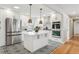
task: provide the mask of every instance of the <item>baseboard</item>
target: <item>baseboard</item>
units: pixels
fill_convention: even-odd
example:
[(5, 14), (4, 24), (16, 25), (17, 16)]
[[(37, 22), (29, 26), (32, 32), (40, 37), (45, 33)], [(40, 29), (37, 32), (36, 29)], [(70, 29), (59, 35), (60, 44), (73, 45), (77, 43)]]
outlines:
[(64, 41), (64, 43), (68, 42), (72, 37), (73, 39), (73, 36), (70, 37), (70, 38)]

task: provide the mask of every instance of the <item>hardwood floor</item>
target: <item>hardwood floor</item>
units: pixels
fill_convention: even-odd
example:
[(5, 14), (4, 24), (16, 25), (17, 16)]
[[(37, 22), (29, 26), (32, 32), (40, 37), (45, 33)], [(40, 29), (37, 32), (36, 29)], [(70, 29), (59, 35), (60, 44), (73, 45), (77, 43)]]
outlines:
[(57, 48), (53, 51), (51, 51), (51, 54), (79, 54), (79, 36), (75, 36), (73, 37), (67, 42), (63, 45)]

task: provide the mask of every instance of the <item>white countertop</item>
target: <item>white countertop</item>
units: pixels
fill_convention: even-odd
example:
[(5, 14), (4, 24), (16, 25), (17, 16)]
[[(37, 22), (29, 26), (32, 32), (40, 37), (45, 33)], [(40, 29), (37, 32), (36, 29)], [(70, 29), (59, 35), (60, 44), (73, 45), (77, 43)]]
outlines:
[(46, 30), (41, 30), (37, 32), (33, 31), (28, 32), (26, 31), (22, 31), (22, 34), (34, 35), (46, 33), (50, 32)]

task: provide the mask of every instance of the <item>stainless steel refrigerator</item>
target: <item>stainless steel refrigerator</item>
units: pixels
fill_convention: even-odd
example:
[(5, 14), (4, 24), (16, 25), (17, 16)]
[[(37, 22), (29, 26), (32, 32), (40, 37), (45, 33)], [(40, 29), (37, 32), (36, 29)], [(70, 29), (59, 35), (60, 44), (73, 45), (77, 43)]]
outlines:
[(10, 18), (6, 18), (5, 20), (6, 30), (6, 38), (5, 42), (6, 40), (6, 45), (10, 45), (15, 44), (21, 42), (21, 29), (22, 21), (20, 19), (12, 18), (14, 19)]

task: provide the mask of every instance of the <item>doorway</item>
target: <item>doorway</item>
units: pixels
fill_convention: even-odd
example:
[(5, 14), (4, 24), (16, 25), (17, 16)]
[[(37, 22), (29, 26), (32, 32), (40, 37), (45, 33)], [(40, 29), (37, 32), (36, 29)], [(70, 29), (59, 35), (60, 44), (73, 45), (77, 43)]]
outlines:
[(74, 36), (79, 36), (79, 19), (76, 19), (74, 22)]

